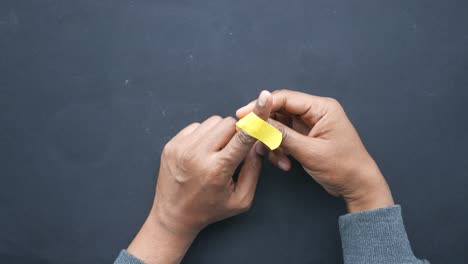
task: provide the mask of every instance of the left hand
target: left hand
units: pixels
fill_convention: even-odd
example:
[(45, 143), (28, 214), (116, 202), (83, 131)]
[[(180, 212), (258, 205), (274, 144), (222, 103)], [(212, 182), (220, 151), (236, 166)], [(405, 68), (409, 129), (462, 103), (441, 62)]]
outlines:
[[(161, 164), (153, 207), (145, 224), (135, 239), (129, 247), (129, 252), (147, 263), (176, 263), (180, 261), (191, 242), (202, 229), (209, 224), (243, 212), (250, 208), (254, 195), (262, 163), (262, 157), (255, 150), (254, 144), (256, 140), (242, 131), (236, 132), (235, 119), (231, 117), (223, 118), (214, 115), (202, 123), (194, 123), (181, 130), (164, 148), (161, 159)], [(269, 117), (272, 105), (271, 93), (262, 92), (253, 111), (266, 121)], [(244, 162), (236, 183), (232, 177), (236, 169), (243, 160)]]

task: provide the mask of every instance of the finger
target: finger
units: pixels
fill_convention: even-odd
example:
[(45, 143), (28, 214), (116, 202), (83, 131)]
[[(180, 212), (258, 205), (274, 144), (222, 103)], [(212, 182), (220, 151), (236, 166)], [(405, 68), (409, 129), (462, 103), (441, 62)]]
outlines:
[(256, 99), (246, 104), (248, 105), (243, 106), (236, 111), (236, 115), (239, 119), (242, 118), (246, 115), (251, 112), (257, 101), (257, 99)]
[[(311, 95), (295, 91), (287, 90), (280, 90), (272, 93), (273, 99), (272, 112), (286, 113), (292, 115), (299, 115), (311, 125), (315, 124), (319, 120), (326, 114), (329, 107), (333, 100), (328, 98)], [(254, 101), (236, 111), (236, 117), (241, 118), (253, 110), (253, 106), (256, 102)]]
[(292, 126), (292, 121), (294, 116), (284, 114), (278, 113), (280, 112), (275, 112), (273, 119), (278, 121), (287, 126), (290, 127)]
[(171, 141), (178, 140), (183, 140), (195, 130), (200, 124), (201, 123), (192, 123), (179, 131), (171, 140)]
[[(223, 150), (224, 154), (232, 161), (234, 166), (237, 167), (240, 162), (242, 161), (256, 141), (256, 139), (250, 136), (245, 132), (243, 130), (239, 130), (229, 142)], [(264, 120), (268, 120), (271, 110), (272, 102), (272, 98), (271, 94), (267, 91), (262, 91), (253, 110), (255, 114)]]
[(281, 148), (278, 149), (273, 151), (270, 151), (268, 154), (269, 161), (275, 166), (279, 168), (284, 171), (289, 171), (291, 168), (291, 162), (287, 156)]
[[(242, 211), (249, 209), (255, 194), (255, 192), (263, 161), (262, 156), (256, 152), (256, 147), (252, 147), (248, 153), (243, 165), (240, 170), (238, 179), (234, 190), (233, 197), (234, 208), (235, 207)], [(261, 144), (259, 141), (255, 144)]]
[(174, 138), (181, 138), (185, 137), (189, 135), (199, 126), (200, 126), (200, 123), (196, 122), (189, 125), (184, 128), (175, 135)]
[[(312, 128), (313, 127), (308, 126), (300, 117), (296, 116), (292, 116), (292, 120), (291, 125), (287, 125), (296, 131), (304, 135), (308, 135)], [(284, 123), (280, 121), (280, 122), (284, 124)]]
[(236, 130), (235, 126), (236, 120), (232, 117), (226, 117), (214, 127), (207, 138), (206, 144), (211, 150), (218, 151), (225, 147), (232, 138), (236, 134)]
[(255, 149), (257, 153), (258, 154), (262, 156), (265, 156), (267, 153), (268, 155), (269, 149), (266, 145), (259, 141), (257, 141), (257, 143), (255, 145)]
[(274, 119), (287, 126), (304, 135), (310, 134), (309, 133), (312, 127), (307, 126), (304, 122), (299, 116), (280, 113), (278, 112), (273, 112), (270, 118)]
[(206, 134), (212, 130), (215, 126), (223, 120), (224, 119), (219, 116), (215, 115), (210, 117), (201, 123), (191, 134), (191, 140), (195, 142), (203, 139), (207, 137)]
[(269, 122), (271, 124), (281, 131), (283, 136), (281, 147), (283, 151), (291, 155), (303, 165), (313, 163), (320, 160), (320, 153), (324, 153), (323, 149), (325, 145), (322, 139), (312, 137), (301, 134), (277, 121), (270, 119)]

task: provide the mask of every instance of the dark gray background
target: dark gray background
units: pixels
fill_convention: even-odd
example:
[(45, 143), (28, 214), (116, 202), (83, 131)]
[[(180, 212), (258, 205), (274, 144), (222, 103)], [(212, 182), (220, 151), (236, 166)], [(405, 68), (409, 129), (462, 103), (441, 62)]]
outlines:
[[(0, 161), (0, 263), (110, 263), (131, 240), (145, 219), (152, 202), (161, 147), (181, 128), (193, 121), (200, 121), (212, 115), (233, 115), (236, 109), (256, 97), (261, 89), (289, 88), (320, 95), (336, 97), (344, 106), (366, 145), (386, 176), (397, 202), (402, 204), (407, 228), (416, 255), (438, 263), (461, 263), (467, 261), (468, 169), (467, 155), (468, 141), (468, 1), (348, 1), (214, 0), (204, 1), (170, 0), (157, 1), (49, 0), (36, 1), (2, 0), (0, 4)], [(211, 226), (200, 234), (183, 263), (342, 263), (337, 218), (346, 211), (341, 201), (328, 195), (296, 165), (289, 174), (268, 166), (263, 170), (253, 207), (248, 213)]]

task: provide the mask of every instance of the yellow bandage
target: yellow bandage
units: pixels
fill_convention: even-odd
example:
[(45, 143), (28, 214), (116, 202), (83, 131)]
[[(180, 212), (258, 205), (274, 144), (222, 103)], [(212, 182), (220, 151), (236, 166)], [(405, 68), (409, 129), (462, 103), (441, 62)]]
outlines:
[(282, 133), (272, 125), (262, 119), (252, 112), (251, 112), (237, 122), (236, 125), (238, 128), (244, 131), (251, 136), (262, 142), (272, 150), (276, 149), (280, 146), (282, 139)]

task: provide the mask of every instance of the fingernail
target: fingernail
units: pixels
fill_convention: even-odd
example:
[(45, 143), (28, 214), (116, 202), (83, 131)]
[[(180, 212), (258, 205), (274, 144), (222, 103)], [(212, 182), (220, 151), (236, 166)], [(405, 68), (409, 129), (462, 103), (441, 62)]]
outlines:
[(262, 156), (264, 156), (266, 152), (266, 148), (265, 147), (262, 143), (258, 142), (257, 144), (256, 142), (255, 149), (256, 153)]
[(288, 166), (287, 162), (283, 161), (285, 160), (282, 160), (278, 161), (278, 167), (283, 170), (286, 171), (288, 170)]
[(258, 100), (258, 104), (260, 107), (264, 107), (266, 103), (267, 97), (271, 94), (268, 91), (264, 90), (260, 93)]

